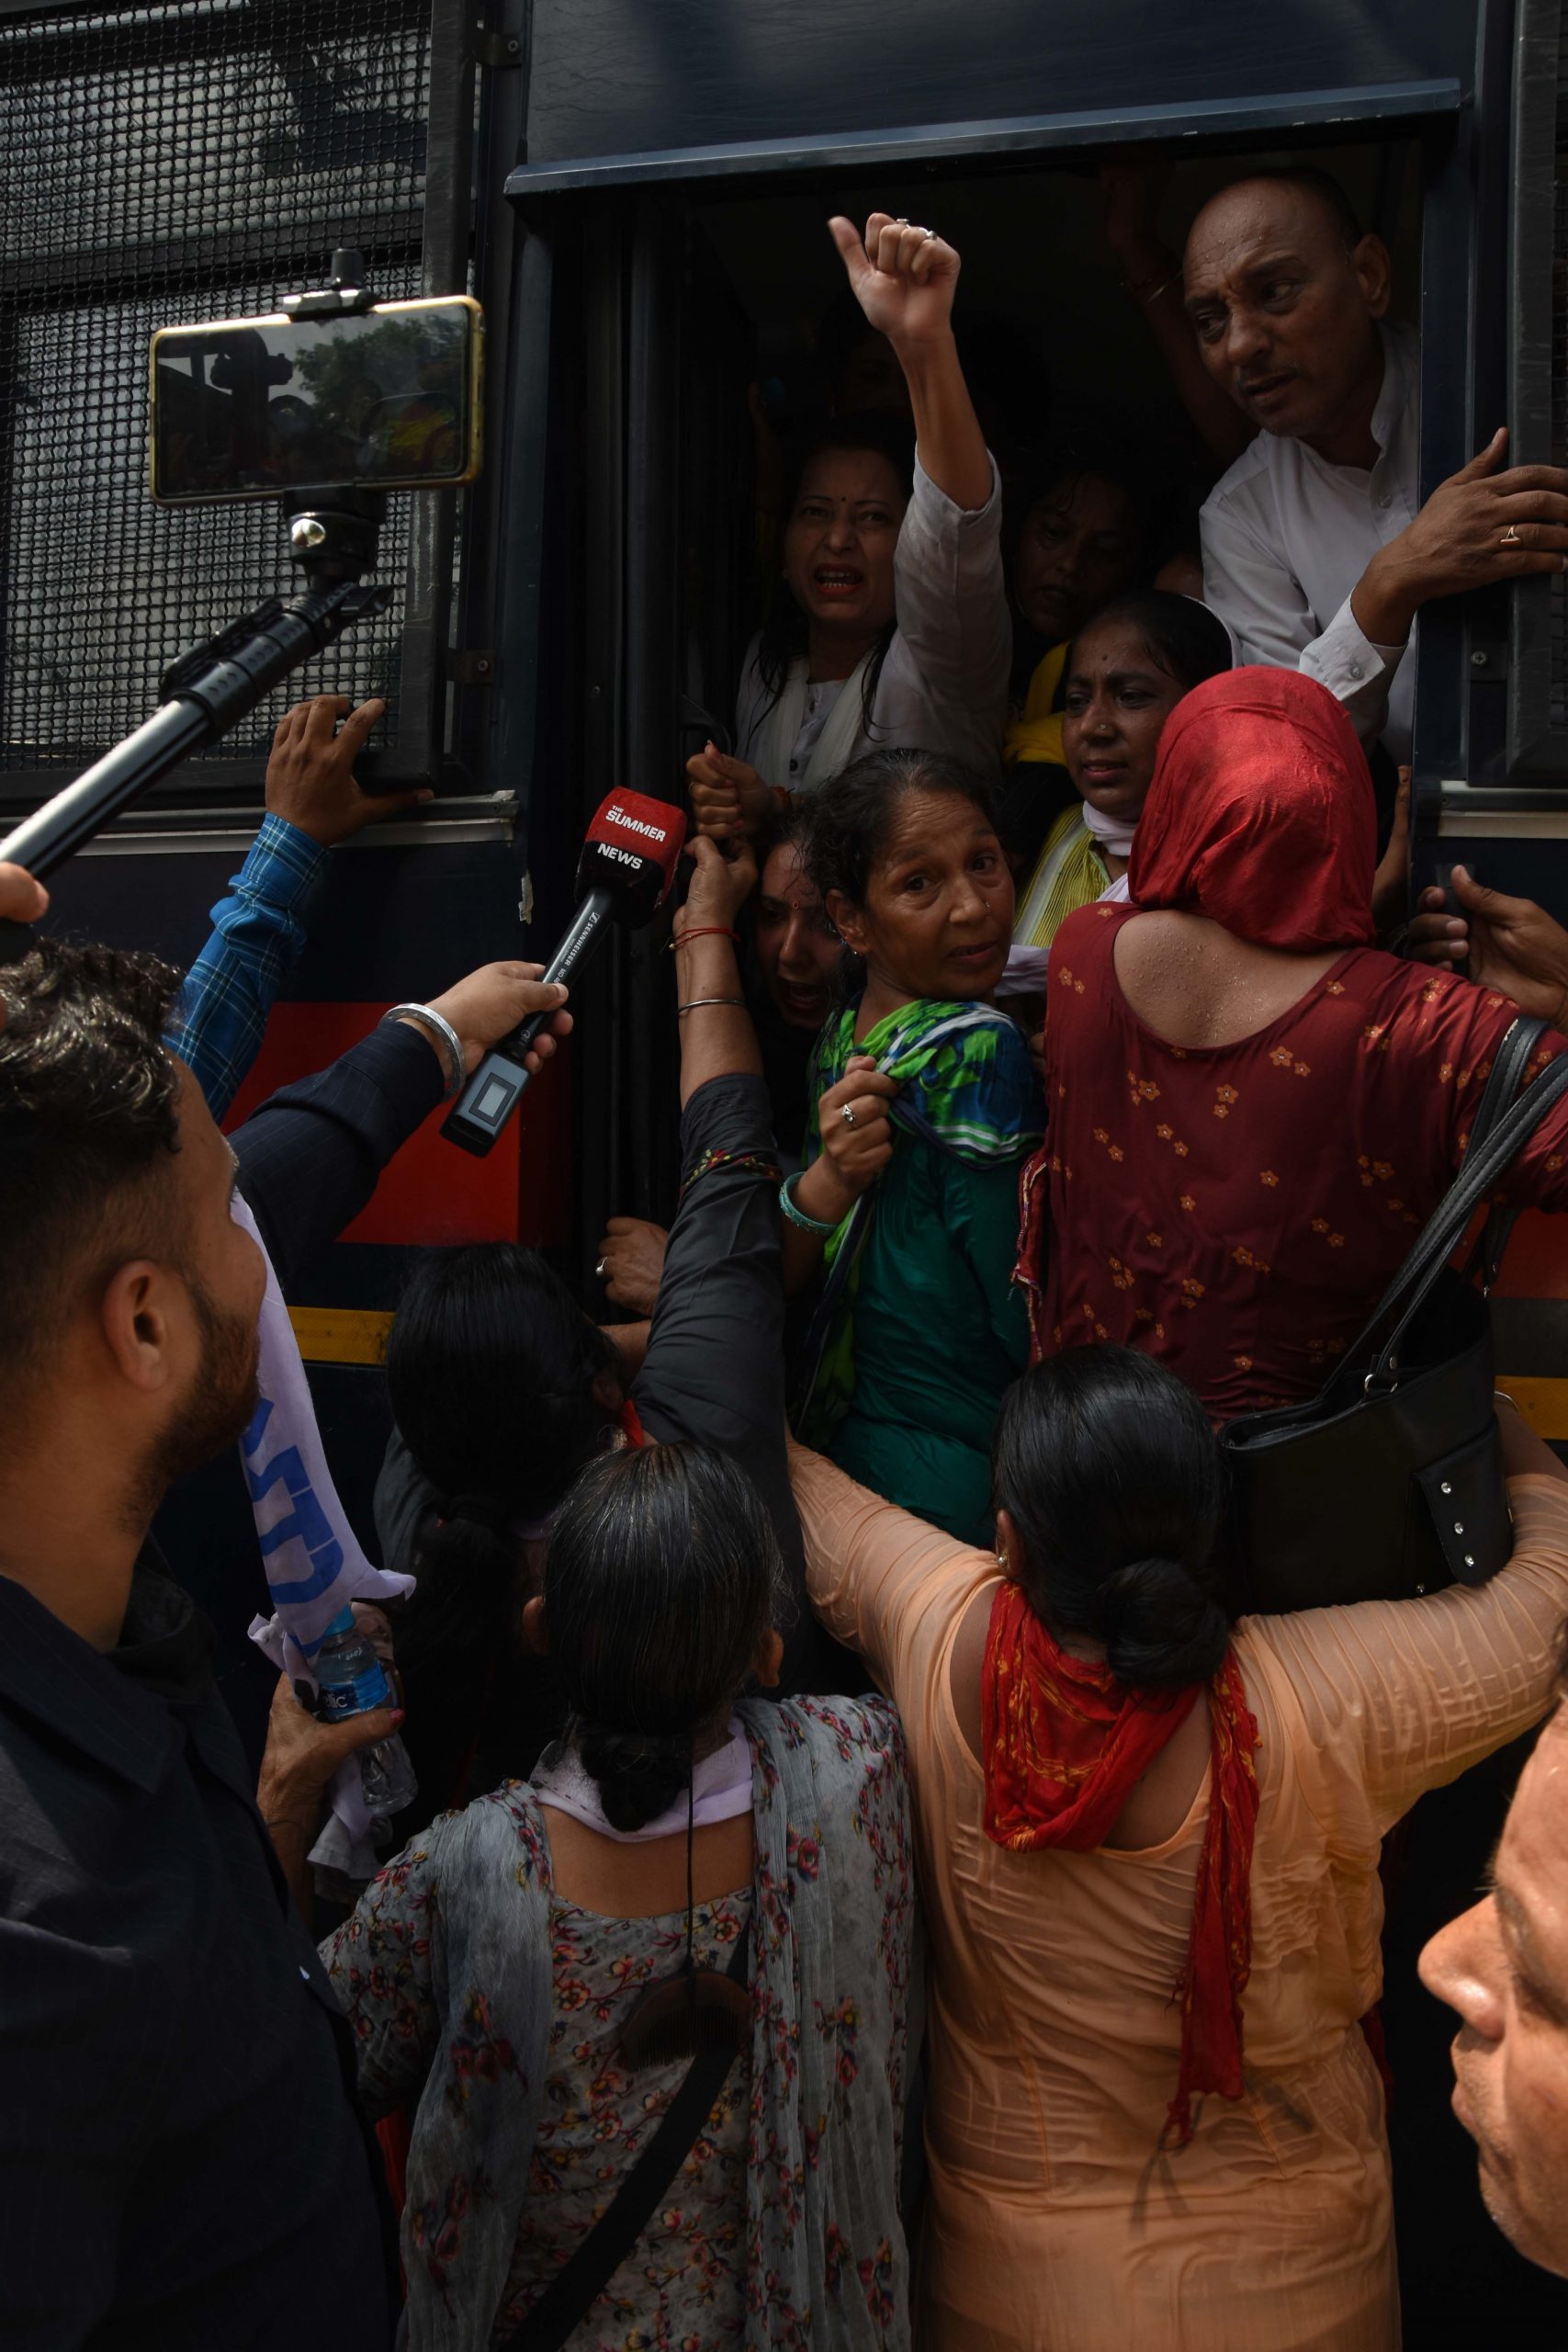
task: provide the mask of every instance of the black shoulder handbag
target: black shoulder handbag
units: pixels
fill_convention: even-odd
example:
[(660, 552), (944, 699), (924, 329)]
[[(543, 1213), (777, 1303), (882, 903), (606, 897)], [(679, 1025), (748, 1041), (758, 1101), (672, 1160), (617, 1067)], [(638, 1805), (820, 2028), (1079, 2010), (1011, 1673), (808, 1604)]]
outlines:
[[(1450, 1264), (1473, 1216), (1548, 1111), (1568, 1091), (1568, 1055), (1560, 1056), (1507, 1107), (1546, 1024), (1520, 1015), (1500, 1046), (1461, 1170), (1358, 1339), (1318, 1394), (1303, 1403), (1240, 1417), (1219, 1431), (1231, 1477), (1231, 1530), (1235, 1600), (1242, 1609), (1267, 1613), (1367, 1600), (1415, 1598), (1457, 1581), (1480, 1585), (1508, 1559), (1513, 1540), (1495, 1408), (1491, 1322), (1485, 1295), (1496, 1276), (1514, 1216), (1496, 1209), (1463, 1275)], [(1472, 1280), (1479, 1258), (1483, 1286)]]

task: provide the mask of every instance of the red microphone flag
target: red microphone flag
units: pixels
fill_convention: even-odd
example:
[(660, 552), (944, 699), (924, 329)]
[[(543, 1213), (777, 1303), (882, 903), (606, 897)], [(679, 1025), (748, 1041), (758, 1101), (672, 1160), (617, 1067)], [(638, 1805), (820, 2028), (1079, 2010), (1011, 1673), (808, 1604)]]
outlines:
[(606, 797), (589, 826), (578, 873), (579, 896), (596, 887), (614, 889), (620, 921), (645, 921), (670, 892), (687, 836), (684, 812), (672, 805), (634, 792), (617, 791)]

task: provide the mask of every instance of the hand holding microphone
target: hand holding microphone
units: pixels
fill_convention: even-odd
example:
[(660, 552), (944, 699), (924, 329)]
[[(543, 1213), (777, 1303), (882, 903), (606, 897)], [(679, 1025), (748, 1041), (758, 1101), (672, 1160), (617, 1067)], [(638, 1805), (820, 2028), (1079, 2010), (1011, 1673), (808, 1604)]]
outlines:
[[(514, 1032), (522, 1022), (538, 1017), (547, 1023), (525, 1058), (530, 1076), (556, 1051), (556, 1041), (570, 1035), (572, 1013), (563, 1010), (568, 990), (543, 978), (544, 967), (536, 963), (502, 961), (480, 967), (429, 1002), (429, 1011), (441, 1016), (456, 1035), (462, 1048), (465, 1072), (471, 1073), (488, 1047)], [(406, 1015), (403, 1019), (436, 1044), (431, 1028)]]
[[(685, 839), (686, 819), (672, 806), (633, 792), (612, 792), (591, 822), (577, 872), (578, 911), (543, 977), (543, 984), (569, 986), (613, 922), (634, 929), (649, 921), (669, 893)], [(444, 1124), (443, 1136), (477, 1156), (487, 1155), (515, 1109), (530, 1075), (530, 1050), (551, 1014), (543, 1010), (524, 1022), (484, 1054)]]

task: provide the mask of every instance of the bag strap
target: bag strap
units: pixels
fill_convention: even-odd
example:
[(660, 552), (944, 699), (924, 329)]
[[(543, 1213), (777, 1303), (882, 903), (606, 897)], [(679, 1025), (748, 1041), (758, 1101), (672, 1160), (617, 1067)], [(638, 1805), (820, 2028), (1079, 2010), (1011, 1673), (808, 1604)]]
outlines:
[(1496, 1122), (1478, 1148), (1474, 1125), (1461, 1168), (1342, 1361), (1313, 1398), (1246, 1417), (1249, 1429), (1280, 1430), (1319, 1416), (1343, 1390), (1351, 1374), (1360, 1369), (1362, 1390), (1393, 1385), (1397, 1377), (1397, 1354), (1405, 1332), (1457, 1248), (1472, 1217), (1545, 1115), (1568, 1091), (1568, 1053), (1558, 1056)]
[(1539, 1042), (1549, 1027), (1542, 1018), (1520, 1013), (1509, 1027), (1496, 1051), (1487, 1082), (1472, 1122), (1468, 1149), (1472, 1152), (1489, 1138), (1498, 1121), (1516, 1096), (1520, 1080)]
[[(1517, 1091), (1522, 1078), (1548, 1025), (1544, 1019), (1521, 1013), (1514, 1021), (1500, 1045), (1471, 1127), (1468, 1149), (1472, 1150), (1484, 1143)], [(1493, 1209), (1476, 1242), (1474, 1252), (1465, 1270), (1465, 1279), (1472, 1279), (1479, 1269), (1483, 1292), (1489, 1295), (1496, 1281), (1518, 1212), (1499, 1204)]]
[(1476, 1209), (1483, 1204), (1550, 1110), (1568, 1092), (1568, 1053), (1556, 1057), (1502, 1116), (1478, 1151), (1472, 1135), (1463, 1165), (1364, 1329), (1355, 1353), (1374, 1335), (1391, 1313), (1399, 1318), (1368, 1370), (1365, 1385), (1391, 1385), (1397, 1373), (1397, 1352), (1405, 1332), (1461, 1241)]
[[(720, 2046), (699, 2051), (694, 2058), (658, 2129), (624, 2180), (608, 2208), (503, 2343), (502, 2352), (558, 2352), (642, 2234), (702, 2132), (737, 2054)], [(740, 1933), (726, 1975), (740, 1985), (746, 1982), (750, 1937), (749, 1929)]]

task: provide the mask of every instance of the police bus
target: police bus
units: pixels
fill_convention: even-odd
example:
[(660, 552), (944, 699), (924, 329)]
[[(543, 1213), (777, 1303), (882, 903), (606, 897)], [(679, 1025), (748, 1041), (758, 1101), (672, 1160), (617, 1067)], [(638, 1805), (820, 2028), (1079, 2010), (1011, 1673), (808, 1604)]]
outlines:
[[(582, 827), (612, 784), (678, 799), (684, 763), (728, 707), (755, 612), (750, 393), (809, 332), (840, 281), (825, 217), (879, 207), (936, 224), (964, 254), (963, 302), (1020, 320), (1045, 350), (1054, 387), (1168, 428), (1176, 396), (1100, 242), (1099, 157), (1149, 143), (1174, 156), (1173, 223), (1238, 170), (1305, 156), (1329, 168), (1394, 252), (1398, 311), (1419, 334), (1423, 495), (1508, 423), (1512, 461), (1568, 463), (1568, 68), (1560, 0), (1300, 0), (1288, 9), (1079, 0), (0, 0), (0, 85), (9, 156), (0, 267), (0, 824), (30, 808), (152, 710), (168, 661), (288, 580), (277, 520), (264, 506), (155, 509), (145, 495), (146, 343), (163, 323), (264, 311), (357, 246), (381, 295), (475, 292), (487, 317), (486, 470), (472, 489), (394, 504), (382, 557), (396, 599), (210, 753), (190, 763), (54, 878), (57, 922), (188, 961), (255, 828), (271, 725), (299, 691), (388, 697), (368, 778), (434, 787), (429, 807), (339, 850), (236, 1115), (279, 1082), (327, 1061), (393, 1001), (428, 996), (489, 956), (547, 955), (565, 925)], [(362, 1516), (387, 1423), (377, 1365), (408, 1250), (419, 1243), (513, 1236), (559, 1251), (586, 1282), (607, 1214), (667, 1215), (671, 1182), (672, 995), (656, 933), (622, 938), (577, 990), (578, 1036), (488, 1159), (455, 1153), (430, 1124), (400, 1156), (367, 1209), (291, 1305), (346, 1497)], [(1419, 885), (1461, 857), (1485, 880), (1568, 914), (1568, 577), (1451, 600), (1422, 615), (1416, 686), (1413, 871)], [(1543, 1432), (1568, 1441), (1568, 1377), (1557, 1342), (1568, 1257), (1544, 1220), (1522, 1221), (1497, 1306), (1499, 1363)], [(1442, 2257), (1459, 2207), (1400, 2217), (1411, 2302), (1413, 2246), (1424, 2240), (1439, 2309), (1476, 2265)]]

